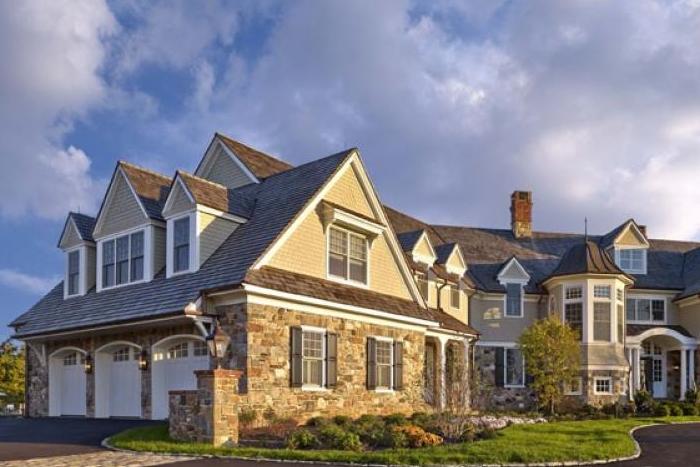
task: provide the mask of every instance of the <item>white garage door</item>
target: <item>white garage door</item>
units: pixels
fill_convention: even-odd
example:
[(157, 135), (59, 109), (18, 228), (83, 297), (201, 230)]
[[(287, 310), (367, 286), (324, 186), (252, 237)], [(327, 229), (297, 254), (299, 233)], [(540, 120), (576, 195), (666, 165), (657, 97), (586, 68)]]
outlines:
[(76, 352), (72, 352), (65, 355), (62, 360), (60, 367), (60, 415), (82, 416), (86, 415), (86, 378), (84, 369), (82, 363), (82, 357)]
[(206, 342), (189, 340), (169, 346), (156, 354), (157, 359), (153, 364), (154, 391), (153, 398), (153, 419), (168, 418), (168, 392), (172, 390), (187, 390), (196, 389), (196, 378), (193, 371), (209, 369), (209, 360)]
[(141, 380), (138, 365), (138, 356), (135, 350), (126, 346), (113, 351), (110, 366), (110, 386), (109, 390), (110, 408), (110, 416), (117, 417), (141, 417)]

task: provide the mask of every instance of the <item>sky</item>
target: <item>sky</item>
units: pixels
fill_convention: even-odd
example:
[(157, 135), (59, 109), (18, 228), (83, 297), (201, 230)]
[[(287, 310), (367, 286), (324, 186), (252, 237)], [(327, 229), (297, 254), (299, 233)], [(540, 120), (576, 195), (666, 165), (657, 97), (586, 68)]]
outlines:
[[(471, 1), (205, 1), (0, 0), (0, 298), (0, 322), (4, 325), (31, 306), (62, 277), (65, 258), (56, 245), (69, 209), (95, 215), (117, 160), (124, 159), (171, 175), (176, 168), (193, 171), (216, 130), (296, 165), (350, 147), (359, 148), (383, 202), (433, 223), (508, 228), (510, 194), (515, 189), (533, 190), (535, 230), (582, 232), (585, 217), (592, 233), (605, 233), (631, 216), (647, 226), (650, 237), (699, 240), (700, 147), (700, 0), (558, 1), (475, 0)], [(12, 331), (0, 325), (0, 340)]]

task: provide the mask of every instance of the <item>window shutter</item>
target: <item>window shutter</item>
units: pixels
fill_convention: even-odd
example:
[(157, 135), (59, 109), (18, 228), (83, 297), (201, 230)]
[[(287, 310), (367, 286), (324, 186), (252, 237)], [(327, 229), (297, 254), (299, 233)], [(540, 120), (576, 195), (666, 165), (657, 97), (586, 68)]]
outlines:
[(498, 346), (495, 350), (495, 387), (504, 387), (504, 348)]
[(371, 390), (377, 389), (376, 388), (377, 373), (376, 368), (376, 340), (371, 337), (367, 339), (367, 388)]
[(326, 336), (326, 369), (327, 373), (326, 380), (326, 386), (329, 388), (335, 388), (337, 384), (337, 334), (327, 333)]
[(403, 390), (403, 343), (399, 341), (395, 341), (393, 351), (394, 360), (393, 365), (393, 388), (396, 390)]
[(290, 345), (291, 349), (291, 360), (290, 364), (291, 372), (291, 387), (301, 387), (303, 383), (302, 370), (303, 361), (302, 356), (302, 329), (299, 327), (291, 327), (290, 332), (290, 337), (291, 341)]

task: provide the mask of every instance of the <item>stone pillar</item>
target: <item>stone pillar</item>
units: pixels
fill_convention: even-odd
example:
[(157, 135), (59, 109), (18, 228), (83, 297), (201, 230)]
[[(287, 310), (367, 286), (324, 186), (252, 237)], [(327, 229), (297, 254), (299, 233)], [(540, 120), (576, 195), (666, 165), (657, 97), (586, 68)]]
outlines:
[(681, 401), (685, 400), (685, 394), (687, 390), (688, 375), (687, 360), (687, 355), (688, 351), (686, 348), (682, 348), (680, 354), (681, 354), (680, 369), (680, 399)]

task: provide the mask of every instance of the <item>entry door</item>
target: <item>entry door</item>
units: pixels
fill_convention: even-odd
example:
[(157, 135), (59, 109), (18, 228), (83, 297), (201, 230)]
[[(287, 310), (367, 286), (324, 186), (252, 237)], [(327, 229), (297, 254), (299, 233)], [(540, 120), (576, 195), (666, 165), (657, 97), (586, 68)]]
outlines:
[(62, 415), (82, 416), (86, 415), (86, 381), (85, 372), (79, 356), (76, 352), (66, 356), (61, 363), (61, 392), (61, 402), (60, 406)]
[(665, 359), (665, 355), (657, 356), (655, 355), (652, 359), (652, 370), (653, 392), (653, 396), (656, 398), (667, 398), (666, 370)]
[(132, 349), (125, 347), (114, 352), (112, 356), (112, 361), (110, 371), (110, 416), (121, 417), (141, 417), (141, 384), (137, 358)]

